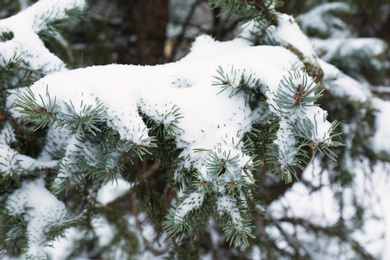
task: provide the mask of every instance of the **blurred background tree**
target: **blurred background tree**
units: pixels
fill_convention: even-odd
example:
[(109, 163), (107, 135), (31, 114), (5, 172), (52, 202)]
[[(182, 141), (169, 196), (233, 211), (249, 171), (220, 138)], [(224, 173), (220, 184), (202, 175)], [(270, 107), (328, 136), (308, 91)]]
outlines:
[[(240, 24), (240, 20), (234, 17), (229, 19), (221, 14), (219, 8), (211, 8), (207, 0), (128, 0), (89, 0), (89, 10), (82, 22), (66, 24), (66, 32), (55, 42), (46, 43), (56, 53), (60, 53), (63, 60), (71, 67), (114, 63), (125, 64), (158, 64), (178, 60), (186, 54), (190, 45), (196, 36), (203, 34), (210, 34), (217, 40), (229, 40), (237, 36), (237, 28)], [(343, 14), (343, 19), (351, 29), (355, 37), (376, 37), (389, 42), (390, 38), (389, 28), (390, 24), (390, 5), (384, 0), (353, 0), (335, 1), (292, 0), (284, 2), (278, 11), (292, 15), (296, 17), (323, 3), (332, 2), (342, 2), (349, 3), (351, 7), (349, 14)], [(36, 1), (29, 0), (17, 1), (4, 0), (0, 5), (1, 9), (0, 18), (7, 17), (20, 11)]]
[[(212, 35), (216, 40), (228, 40), (234, 37), (240, 21), (236, 19), (228, 19), (220, 14), (220, 8), (212, 9), (206, 0), (161, 0), (151, 1), (131, 0), (127, 1), (121, 0), (110, 1), (106, 0), (89, 0), (89, 11), (83, 22), (67, 28), (66, 38), (74, 49), (72, 63), (66, 63), (76, 66), (116, 63), (127, 64), (156, 64), (164, 62), (177, 60), (187, 53), (189, 46), (197, 35), (204, 34)], [(384, 0), (344, 0), (352, 6), (349, 14), (342, 18), (351, 28), (356, 37), (375, 37), (383, 39), (389, 42), (390, 38), (388, 29), (390, 25), (390, 5)], [(292, 0), (284, 2), (278, 11), (296, 16), (308, 11), (322, 3), (339, 1)], [(17, 1), (10, 1), (3, 10), (2, 18), (18, 11)], [(63, 58), (72, 59), (64, 54)]]

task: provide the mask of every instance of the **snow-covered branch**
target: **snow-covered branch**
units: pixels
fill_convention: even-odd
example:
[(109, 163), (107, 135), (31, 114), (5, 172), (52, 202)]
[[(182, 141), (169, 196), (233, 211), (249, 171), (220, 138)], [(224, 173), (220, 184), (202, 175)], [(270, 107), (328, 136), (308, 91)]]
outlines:
[(24, 66), (34, 70), (41, 70), (45, 73), (64, 70), (66, 65), (54, 54), (47, 49), (38, 34), (47, 31), (56, 22), (66, 19), (72, 11), (83, 9), (85, 6), (85, 0), (42, 0), (30, 7), (11, 17), (0, 21), (0, 39), (1, 37), (0, 48), (1, 55), (0, 64), (3, 66), (10, 62), (16, 62), (18, 58), (23, 57)]

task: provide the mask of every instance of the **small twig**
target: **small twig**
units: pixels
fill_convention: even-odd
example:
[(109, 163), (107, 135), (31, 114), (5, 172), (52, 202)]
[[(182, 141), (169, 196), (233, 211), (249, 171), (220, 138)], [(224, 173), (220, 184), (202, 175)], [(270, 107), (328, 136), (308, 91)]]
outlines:
[(317, 83), (322, 81), (323, 77), (324, 77), (324, 73), (321, 67), (316, 60), (310, 59), (306, 56), (296, 47), (290, 43), (283, 40), (282, 45), (282, 46), (294, 53), (298, 58), (304, 65), (307, 73), (310, 76), (314, 78)]

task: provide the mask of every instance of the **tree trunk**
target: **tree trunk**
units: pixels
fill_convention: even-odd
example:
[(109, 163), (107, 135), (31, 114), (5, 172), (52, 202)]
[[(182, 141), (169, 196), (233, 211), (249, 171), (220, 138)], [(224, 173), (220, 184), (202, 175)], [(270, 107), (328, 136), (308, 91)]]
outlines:
[[(124, 47), (134, 47), (136, 51), (135, 53), (136, 57), (134, 57), (137, 64), (158, 64), (164, 62), (164, 49), (166, 38), (166, 29), (169, 18), (169, 0), (133, 0), (129, 1), (125, 1), (128, 8), (127, 14), (125, 14), (124, 21), (128, 30), (126, 34), (134, 40), (129, 42), (129, 46)], [(118, 55), (118, 63), (127, 63), (122, 59), (127, 56), (126, 51), (127, 48), (117, 49)], [(117, 6), (120, 8), (121, 4)]]

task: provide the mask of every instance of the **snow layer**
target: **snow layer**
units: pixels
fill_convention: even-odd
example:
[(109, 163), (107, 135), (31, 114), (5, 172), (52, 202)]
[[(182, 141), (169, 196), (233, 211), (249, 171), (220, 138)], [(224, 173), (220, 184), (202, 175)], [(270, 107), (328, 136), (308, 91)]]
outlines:
[(185, 216), (191, 211), (200, 207), (203, 202), (205, 194), (206, 193), (200, 192), (193, 192), (183, 201), (177, 209), (175, 216), (175, 222), (182, 222)]
[(0, 21), (0, 34), (7, 33), (12, 34), (12, 38), (6, 41), (0, 42), (0, 50), (1, 56), (0, 63), (2, 66), (4, 62), (16, 61), (17, 57), (15, 54), (23, 54), (23, 59), (27, 64), (29, 68), (41, 70), (46, 73), (63, 70), (65, 69), (65, 64), (56, 56), (46, 48), (42, 40), (38, 37), (38, 32), (48, 29), (48, 22), (63, 19), (68, 17), (67, 12), (76, 8), (82, 8), (86, 5), (84, 0), (41, 0), (32, 6), (13, 16)]
[[(226, 92), (219, 93), (221, 89), (212, 85), (218, 66), (231, 67), (231, 64), (248, 71), (253, 70), (265, 85), (272, 89), (276, 90), (280, 80), (298, 61), (293, 54), (281, 47), (264, 46), (260, 47), (249, 47), (242, 39), (224, 43), (216, 42), (208, 36), (201, 36), (195, 42), (189, 55), (178, 62), (161, 66), (150, 66), (116, 65), (98, 66), (52, 74), (36, 82), (31, 89), (38, 98), (39, 94), (48, 103), (47, 90), (52, 98), (56, 98), (57, 111), (67, 111), (66, 103), (71, 100), (80, 116), (83, 116), (82, 106), (96, 106), (96, 99), (102, 102), (107, 110), (107, 124), (117, 131), (120, 135), (122, 140), (127, 140), (142, 145), (148, 145), (148, 130), (138, 113), (138, 108), (153, 118), (161, 120), (161, 123), (168, 124), (174, 119), (170, 116), (162, 117), (161, 114), (168, 115), (173, 106), (178, 107), (182, 117), (177, 124), (176, 136), (178, 147), (185, 147), (181, 156), (185, 157), (189, 155), (192, 159), (191, 163), (200, 168), (206, 161), (201, 158), (203, 153), (194, 153), (194, 149), (206, 149), (213, 150), (218, 144), (226, 141), (237, 145), (245, 132), (249, 130), (253, 119), (251, 111), (243, 99), (235, 96), (229, 98)], [(8, 100), (9, 107), (16, 98), (16, 92)], [(18, 112), (14, 111), (14, 117), (19, 117)]]
[(21, 187), (11, 194), (8, 198), (6, 208), (11, 216), (23, 216), (24, 221), (26, 221), (27, 225), (28, 250), (24, 255), (25, 257), (40, 258), (46, 258), (43, 250), (46, 232), (48, 232), (51, 227), (55, 225), (60, 225), (64, 220), (66, 213), (65, 205), (61, 202), (45, 188), (45, 184), (43, 179), (38, 179), (38, 180), (23, 183)]
[[(317, 56), (313, 48), (313, 44), (305, 34), (301, 30), (295, 19), (291, 16), (286, 14), (278, 14), (278, 26), (271, 26), (267, 28), (267, 32), (270, 36), (272, 42), (276, 42), (280, 45), (286, 47), (291, 50), (294, 49), (298, 51), (303, 57), (305, 63), (307, 62), (317, 66)], [(242, 31), (240, 34), (241, 37), (248, 40), (249, 43), (251, 43), (253, 39), (253, 35), (264, 33), (258, 30), (264, 26), (256, 24), (255, 20), (253, 20), (248, 22), (242, 26)]]
[[(313, 142), (318, 143), (328, 141), (331, 125), (326, 119), (326, 112), (318, 107), (307, 108), (299, 106), (291, 117), (282, 113), (282, 109), (276, 97), (281, 90), (287, 93), (280, 81), (287, 78), (300, 62), (294, 54), (282, 47), (272, 46), (249, 46), (246, 41), (238, 39), (228, 42), (218, 42), (207, 36), (201, 36), (196, 39), (189, 54), (181, 60), (175, 63), (156, 66), (112, 65), (90, 67), (76, 70), (53, 73), (39, 80), (30, 87), (39, 105), (53, 103), (53, 113), (70, 113), (69, 108), (70, 103), (80, 117), (89, 117), (87, 107), (96, 108), (99, 101), (103, 105), (105, 113), (101, 119), (110, 127), (119, 133), (121, 140), (145, 146), (151, 145), (148, 129), (140, 115), (139, 110), (159, 123), (176, 126), (171, 133), (176, 140), (177, 146), (183, 149), (180, 156), (186, 159), (181, 166), (188, 169), (193, 168), (197, 169), (202, 180), (212, 181), (217, 192), (223, 193), (225, 188), (234, 183), (242, 181), (248, 184), (254, 184), (244, 171), (246, 166), (251, 164), (250, 157), (240, 149), (243, 135), (251, 129), (252, 123), (259, 119), (257, 110), (252, 111), (242, 93), (233, 96), (227, 91), (221, 91), (221, 87), (213, 85), (218, 68), (232, 68), (233, 63), (235, 71), (250, 72), (260, 81), (260, 86), (268, 86), (262, 89), (272, 110), (281, 120), (278, 136), (283, 139), (275, 142), (281, 153), (279, 160), (282, 168), (292, 165), (296, 151), (294, 138), (291, 134), (291, 124), (303, 119), (309, 120), (313, 126), (317, 126), (317, 135), (312, 136)], [(74, 137), (62, 140), (68, 143), (62, 145), (66, 147), (65, 158), (61, 163), (72, 167), (76, 166), (77, 154), (89, 144), (82, 144)], [(226, 164), (226, 173), (220, 178), (207, 169), (211, 152), (221, 157), (231, 155), (235, 160), (234, 164)], [(194, 203), (187, 201), (201, 194), (196, 192), (188, 197), (178, 209), (176, 220), (180, 220), (191, 210), (201, 205), (201, 199)], [(297, 88), (294, 84), (315, 84), (312, 78), (303, 76), (303, 72), (294, 78), (292, 88)], [(7, 104), (10, 108), (17, 97), (27, 89), (12, 90)], [(60, 167), (59, 178), (71, 178), (65, 167)], [(94, 166), (93, 151), (87, 151), (88, 164)], [(22, 116), (18, 110), (12, 109), (13, 116), (17, 118)], [(57, 178), (53, 186), (60, 185), (61, 180)], [(174, 115), (177, 107), (179, 116)], [(290, 102), (297, 103), (293, 97)], [(302, 48), (308, 49), (309, 45)]]
[(0, 173), (11, 176), (15, 174), (19, 174), (22, 172), (31, 171), (35, 169), (38, 169), (47, 167), (51, 168), (56, 165), (56, 161), (49, 160), (45, 161), (37, 160), (25, 155), (19, 153), (14, 149), (10, 148), (10, 144), (15, 141), (15, 134), (11, 124), (5, 123), (4, 127), (0, 133)]

